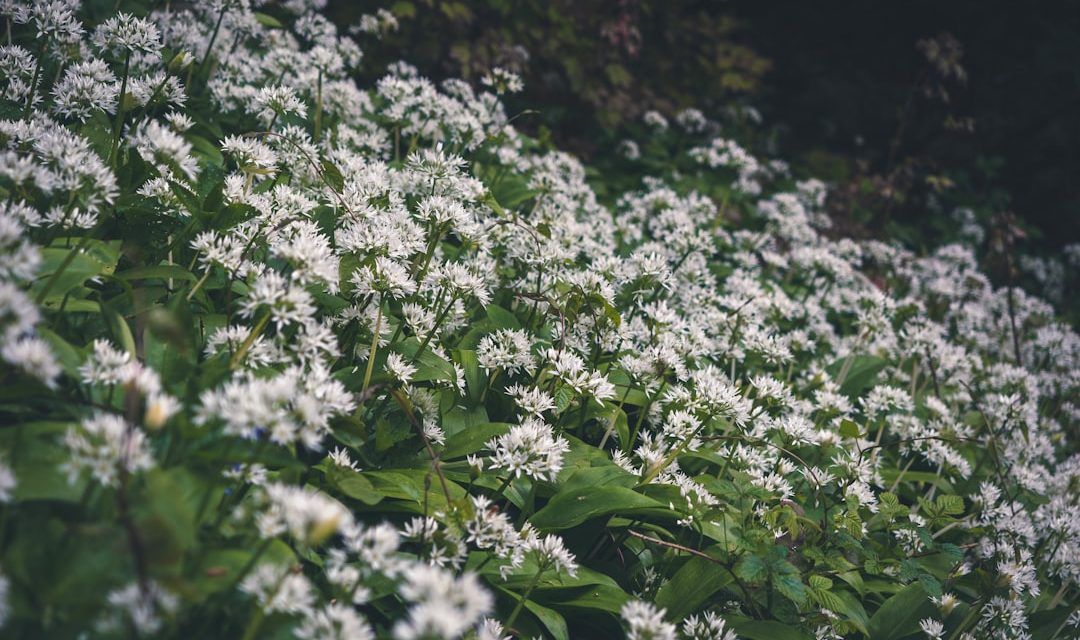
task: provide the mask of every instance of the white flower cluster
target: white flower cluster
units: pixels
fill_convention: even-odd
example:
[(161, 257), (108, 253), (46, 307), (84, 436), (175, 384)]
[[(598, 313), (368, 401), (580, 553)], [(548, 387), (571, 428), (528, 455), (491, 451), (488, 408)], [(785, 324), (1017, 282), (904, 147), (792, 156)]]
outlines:
[[(714, 543), (718, 554), (772, 547), (796, 554), (807, 538), (821, 546), (795, 563), (771, 555), (760, 573), (741, 561), (739, 589), (784, 589), (823, 638), (854, 631), (839, 619), (838, 595), (821, 586), (808, 597), (802, 579), (864, 570), (882, 580), (942, 582), (967, 598), (978, 586), (954, 584), (977, 570), (995, 578), (972, 602), (971, 637), (1026, 637), (1031, 610), (1080, 584), (1080, 455), (1068, 455), (1080, 417), (1080, 338), (1045, 301), (984, 276), (971, 246), (950, 243), (922, 256), (886, 242), (834, 238), (824, 208), (825, 184), (792, 179), (782, 162), (760, 160), (694, 109), (677, 114), (673, 123), (697, 141), (671, 171), (601, 205), (575, 157), (544, 149), (512, 127), (497, 96), (522, 90), (519, 76), (496, 68), (476, 88), (456, 79), (436, 86), (403, 62), (368, 89), (351, 79), (362, 57), (358, 45), (318, 13), (318, 0), (271, 3), (225, 0), (161, 7), (143, 17), (120, 13), (87, 30), (78, 22), (78, 2), (0, 3), (0, 12), (54, 47), (0, 46), (0, 96), (26, 111), (0, 124), (0, 324), (4, 378), (35, 381), (58, 407), (25, 407), (64, 425), (60, 469), (73, 482), (93, 478), (72, 529), (113, 496), (136, 573), (102, 590), (100, 630), (150, 634), (190, 622), (181, 612), (252, 607), (247, 638), (271, 620), (299, 638), (498, 638), (521, 633), (512, 623), (527, 610), (533, 590), (605, 586), (586, 566), (608, 547), (662, 589), (656, 558)], [(728, 610), (709, 605), (677, 621), (649, 601), (625, 600), (615, 605), (630, 638), (735, 638), (727, 613), (756, 615), (773, 591)], [(604, 490), (634, 498), (631, 517), (602, 511), (612, 534), (560, 536), (550, 508), (580, 478), (615, 482)], [(128, 508), (168, 482), (185, 487), (175, 518)], [(185, 575), (142, 546), (140, 526), (168, 544), (158, 527), (174, 527)], [(397, 20), (383, 11), (360, 19), (360, 34), (391, 32)], [(941, 593), (942, 619), (921, 619), (925, 635), (940, 638), (953, 600)], [(0, 502), (10, 502), (22, 486), (0, 465)], [(918, 561), (933, 552), (956, 561), (936, 577)], [(639, 533), (637, 516), (667, 525), (670, 539)], [(676, 130), (660, 112), (648, 112), (644, 123), (657, 135)], [(200, 587), (229, 570), (228, 598)], [(510, 615), (494, 621), (498, 594), (512, 594)], [(1056, 277), (1048, 263), (1026, 262), (1050, 284)], [(295, 14), (284, 23), (252, 6)], [(631, 160), (646, 152), (634, 142), (620, 151)], [(161, 52), (192, 52), (170, 65)], [(690, 175), (710, 193), (681, 186)], [(559, 517), (599, 517), (570, 508)]]

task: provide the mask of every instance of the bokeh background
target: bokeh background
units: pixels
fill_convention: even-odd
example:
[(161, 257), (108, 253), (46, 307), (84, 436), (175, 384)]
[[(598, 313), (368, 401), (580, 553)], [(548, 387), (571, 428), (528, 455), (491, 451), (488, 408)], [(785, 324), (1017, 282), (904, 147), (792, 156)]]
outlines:
[(828, 179), (835, 189), (830, 207), (846, 233), (886, 236), (913, 244), (932, 244), (950, 221), (942, 212), (954, 206), (971, 206), (985, 225), (1002, 218), (1014, 222), (1029, 249), (1051, 256), (1080, 237), (1080, 2), (1060, 0), (1027, 3), (978, 0), (879, 2), (848, 0), (822, 3), (682, 0), (413, 0), (390, 3), (332, 0), (328, 11), (341, 26), (381, 7), (391, 9), (400, 22), (397, 31), (365, 44), (366, 68), (374, 81), (388, 63), (404, 58), (433, 80), (456, 76), (476, 80), (494, 65), (507, 67), (523, 75), (527, 89), (510, 103), (523, 114), (514, 125), (558, 143), (600, 166), (613, 153), (621, 134), (651, 108), (669, 114), (682, 107), (698, 107), (711, 116), (748, 104), (762, 113), (761, 143), (792, 160), (796, 170)]

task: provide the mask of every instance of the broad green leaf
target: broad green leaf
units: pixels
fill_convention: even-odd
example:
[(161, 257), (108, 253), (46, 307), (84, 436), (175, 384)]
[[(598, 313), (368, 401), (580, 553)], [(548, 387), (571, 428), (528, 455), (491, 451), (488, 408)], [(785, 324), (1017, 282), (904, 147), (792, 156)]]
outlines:
[(922, 585), (917, 582), (908, 586), (885, 601), (869, 620), (868, 628), (870, 637), (876, 640), (896, 640), (917, 631), (919, 621), (934, 614), (936, 610), (930, 602)]
[(832, 592), (839, 600), (840, 606), (834, 610), (837, 612), (844, 615), (848, 621), (855, 625), (863, 634), (869, 635), (869, 618), (859, 598), (850, 592), (845, 590), (841, 590)]
[(377, 504), (383, 499), (384, 495), (377, 491), (370, 481), (358, 472), (331, 464), (325, 473), (325, 477), (332, 487), (338, 490), (345, 496), (356, 499), (370, 506)]
[(618, 587), (608, 584), (594, 584), (592, 585), (568, 588), (545, 588), (537, 589), (533, 594), (536, 600), (557, 610), (568, 609), (581, 609), (597, 611), (604, 611), (615, 614), (619, 613), (623, 605), (633, 598)]
[(812, 640), (812, 637), (793, 626), (774, 621), (752, 621), (737, 622), (730, 625), (742, 640)]
[(186, 269), (178, 265), (155, 265), (131, 269), (115, 274), (115, 277), (122, 280), (136, 280), (157, 279), (166, 280), (170, 279), (182, 281), (197, 281), (197, 277)]
[(530, 518), (530, 522), (539, 529), (558, 530), (573, 527), (590, 519), (617, 514), (650, 514), (667, 515), (668, 511), (665, 505), (627, 488), (614, 486), (580, 488), (573, 491), (564, 491), (557, 494), (540, 510)]
[(680, 620), (697, 611), (717, 592), (733, 581), (731, 572), (714, 562), (696, 556), (691, 558), (677, 570), (670, 580), (661, 587), (656, 596), (656, 604), (667, 609), (670, 619)]
[(497, 305), (491, 304), (485, 307), (485, 312), (491, 324), (492, 329), (521, 329), (521, 325), (516, 316), (511, 312)]
[(504, 434), (508, 431), (511, 425), (507, 423), (486, 423), (464, 428), (448, 438), (442, 452), (441, 458), (445, 460), (453, 460), (483, 449), (488, 441)]
[(637, 477), (631, 474), (617, 465), (610, 464), (601, 466), (582, 468), (577, 469), (564, 481), (560, 485), (560, 491), (570, 492), (583, 491), (590, 487), (613, 486), (618, 486), (630, 489), (634, 487), (638, 481)]
[(873, 386), (877, 374), (888, 365), (889, 361), (876, 356), (864, 355), (857, 355), (850, 358), (842, 358), (832, 363), (826, 370), (832, 376), (834, 380), (838, 380), (840, 375), (846, 368), (847, 372), (840, 384), (840, 392), (850, 397), (857, 397), (864, 391)]
[(421, 344), (413, 337), (409, 337), (394, 344), (390, 349), (406, 357), (407, 362), (415, 360), (417, 371), (412, 380), (419, 382), (439, 380), (448, 381), (454, 381), (456, 374), (450, 362), (432, 352), (428, 344), (418, 358), (416, 355)]

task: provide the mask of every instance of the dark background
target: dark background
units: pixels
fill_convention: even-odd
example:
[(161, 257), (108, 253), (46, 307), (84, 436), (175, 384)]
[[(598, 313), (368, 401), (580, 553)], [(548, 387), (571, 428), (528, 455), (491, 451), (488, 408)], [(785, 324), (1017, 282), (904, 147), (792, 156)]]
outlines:
[[(828, 2), (764, 1), (616, 0), (584, 2), (569, 0), (419, 0), (391, 3), (401, 28), (380, 41), (362, 39), (369, 81), (379, 77), (386, 63), (404, 58), (434, 80), (461, 76), (474, 81), (496, 63), (521, 72), (527, 91), (509, 101), (510, 111), (539, 110), (514, 124), (530, 132), (544, 134), (591, 161), (600, 161), (646, 108), (668, 113), (692, 105), (712, 116), (733, 104), (755, 105), (773, 131), (773, 150), (802, 170), (851, 186), (852, 194), (867, 184), (882, 190), (914, 190), (901, 206), (886, 205), (893, 219), (934, 233), (926, 217), (940, 217), (917, 192), (928, 175), (945, 175), (961, 186), (962, 198), (988, 212), (1008, 209), (1024, 223), (1031, 248), (1051, 253), (1080, 236), (1080, 2), (1053, 0), (1026, 3), (982, 1)], [(948, 82), (948, 102), (923, 96), (928, 64), (916, 42), (948, 32), (960, 43), (966, 82)], [(331, 0), (330, 14), (343, 26), (385, 4)], [(945, 118), (972, 119), (973, 132), (961, 133), (942, 127)], [(889, 234), (883, 221), (863, 218), (871, 233)], [(888, 154), (902, 119), (905, 127), (891, 163)], [(839, 206), (881, 209), (880, 200)], [(912, 169), (900, 176), (895, 167), (906, 164)]]

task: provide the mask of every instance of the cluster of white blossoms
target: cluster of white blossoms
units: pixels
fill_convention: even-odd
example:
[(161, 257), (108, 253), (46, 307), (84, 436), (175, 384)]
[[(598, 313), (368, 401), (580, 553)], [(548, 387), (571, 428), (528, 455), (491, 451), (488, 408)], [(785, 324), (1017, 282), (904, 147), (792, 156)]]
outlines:
[[(22, 446), (51, 446), (31, 457), (83, 493), (48, 530), (79, 537), (100, 517), (132, 556), (101, 577), (100, 618), (80, 631), (198, 634), (203, 620), (229, 620), (228, 632), (250, 639), (272, 624), (300, 638), (500, 638), (538, 633), (566, 637), (566, 616), (588, 609), (631, 638), (735, 639), (740, 621), (769, 617), (828, 638), (856, 637), (869, 615), (840, 581), (863, 595), (863, 573), (897, 591), (922, 584), (938, 613), (918, 622), (926, 636), (1024, 638), (1036, 608), (1054, 609), (1080, 589), (1080, 459), (1071, 440), (1080, 422), (1080, 339), (1047, 303), (1018, 288), (998, 286), (981, 272), (974, 246), (948, 243), (923, 256), (884, 241), (835, 238), (824, 210), (826, 184), (793, 178), (784, 162), (760, 160), (697, 110), (646, 117), (654, 136), (688, 136), (671, 170), (601, 204), (578, 160), (516, 132), (498, 96), (522, 90), (520, 77), (496, 68), (476, 86), (454, 79), (437, 86), (400, 62), (370, 88), (356, 84), (360, 46), (319, 13), (322, 2), (223, 0), (162, 6), (83, 27), (78, 0), (0, 3), (23, 43), (0, 47), (0, 136), (0, 380), (26, 385), (27, 437), (1, 440), (0, 509), (18, 503), (21, 470), (7, 468)], [(678, 617), (651, 601), (678, 583), (685, 552), (726, 565), (738, 582)], [(0, 600), (18, 604), (17, 623), (30, 634), (88, 607), (51, 603), (40, 617), (31, 610), (42, 595), (0, 577)], [(357, 34), (380, 34), (397, 26), (392, 13), (362, 18)], [(963, 216), (966, 238), (986, 235), (971, 216)], [(969, 614), (962, 623), (948, 617), (960, 596)], [(162, 516), (164, 486), (181, 506)], [(610, 509), (589, 499), (594, 488), (611, 497)], [(632, 598), (623, 589), (641, 580), (647, 586)]]

